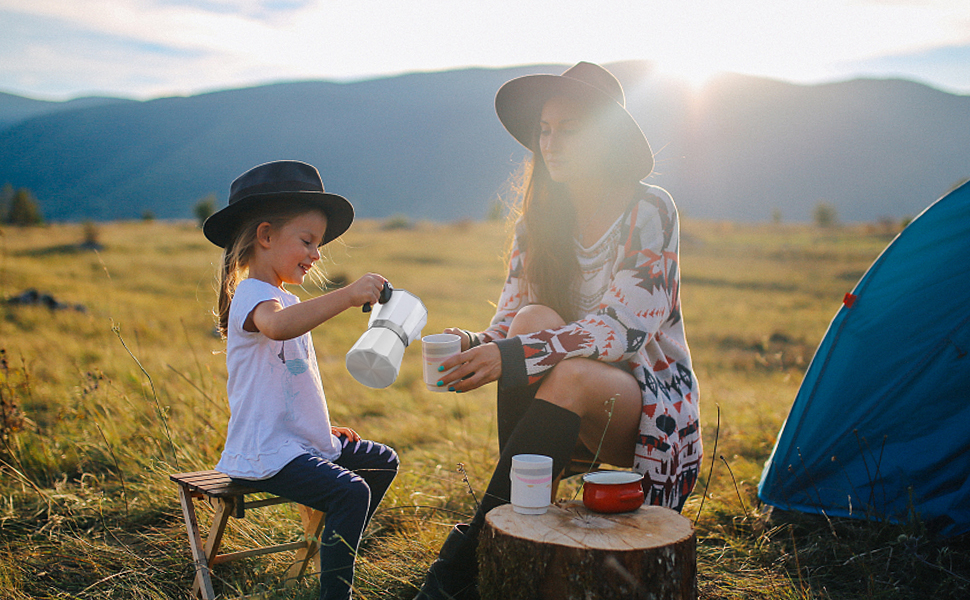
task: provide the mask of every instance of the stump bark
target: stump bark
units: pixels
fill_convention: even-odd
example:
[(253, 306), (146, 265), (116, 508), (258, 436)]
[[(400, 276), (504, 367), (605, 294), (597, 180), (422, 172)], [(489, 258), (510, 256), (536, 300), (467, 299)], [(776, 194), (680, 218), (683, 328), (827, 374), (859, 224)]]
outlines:
[(544, 515), (522, 515), (514, 512), (510, 504), (497, 507), (488, 513), (479, 548), (479, 588), (483, 600), (693, 600), (697, 598), (696, 575), (696, 538), (690, 521), (675, 511), (663, 507), (644, 506), (633, 512), (616, 514), (598, 514), (587, 510), (580, 501), (555, 503)]

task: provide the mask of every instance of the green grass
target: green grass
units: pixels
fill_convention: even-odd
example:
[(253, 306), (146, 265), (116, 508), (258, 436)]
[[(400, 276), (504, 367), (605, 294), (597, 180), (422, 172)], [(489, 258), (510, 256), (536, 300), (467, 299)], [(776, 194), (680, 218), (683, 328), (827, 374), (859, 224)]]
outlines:
[[(98, 252), (77, 248), (85, 236), (81, 225), (3, 230), (0, 239), (0, 297), (7, 298), (33, 287), (85, 311), (0, 305), (0, 596), (7, 598), (182, 598), (191, 581), (188, 548), (170, 472), (209, 468), (217, 461), (227, 424), (224, 345), (212, 332), (218, 252), (192, 223), (136, 222), (100, 224)], [(813, 353), (842, 298), (891, 239), (885, 232), (858, 228), (819, 229), (795, 225), (746, 225), (687, 221), (682, 232), (683, 310), (701, 390), (705, 461), (701, 479), (683, 514), (697, 523), (699, 584), (701, 598), (964, 598), (970, 594), (970, 563), (965, 542), (929, 540), (917, 519), (902, 526), (767, 513), (756, 500), (757, 480)], [(385, 391), (362, 387), (345, 371), (344, 355), (366, 326), (366, 314), (349, 310), (313, 332), (333, 421), (396, 447), (402, 458), (402, 471), (364, 538), (355, 598), (409, 600), (452, 523), (472, 512), (473, 500), (456, 464), (463, 463), (471, 487), (480, 495), (496, 457), (493, 387), (461, 395), (428, 393), (421, 381), (418, 351), (408, 351), (397, 382)], [(332, 281), (376, 271), (422, 298), (430, 312), (426, 334), (454, 325), (476, 330), (486, 326), (505, 275), (506, 228), (496, 223), (417, 224), (412, 228), (389, 228), (367, 221), (357, 223), (343, 242), (330, 246), (323, 271)], [(228, 595), (278, 587), (284, 558), (263, 558), (220, 569), (217, 586)], [(226, 536), (225, 548), (236, 549), (255, 539), (289, 540), (299, 520), (291, 508), (279, 507), (249, 517)], [(315, 598), (315, 583), (309, 578), (294, 597)], [(560, 489), (561, 495), (576, 493), (571, 480)], [(321, 293), (311, 282), (301, 296)]]

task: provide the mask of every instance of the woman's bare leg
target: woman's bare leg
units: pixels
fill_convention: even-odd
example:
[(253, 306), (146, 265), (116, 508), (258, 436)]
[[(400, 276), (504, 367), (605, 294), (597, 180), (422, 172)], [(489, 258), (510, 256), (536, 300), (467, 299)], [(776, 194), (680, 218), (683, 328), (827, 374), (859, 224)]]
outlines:
[[(593, 454), (599, 449), (598, 460), (615, 466), (632, 467), (642, 408), (642, 399), (639, 385), (630, 373), (597, 360), (581, 358), (574, 358), (561, 361), (543, 379), (535, 396), (579, 414), (582, 420), (580, 439)], [(556, 328), (566, 323), (554, 310), (542, 305), (530, 305), (519, 311), (510, 327), (509, 336)]]
[(566, 323), (559, 314), (552, 309), (543, 305), (533, 304), (524, 307), (517, 312), (511, 323), (507, 336), (511, 337), (522, 334), (531, 333), (546, 329), (552, 329), (560, 327)]
[(578, 414), (581, 418), (580, 440), (593, 454), (599, 449), (597, 460), (620, 467), (632, 467), (642, 408), (640, 389), (635, 379), (630, 373), (593, 359), (576, 358), (563, 360), (544, 377), (536, 396)]

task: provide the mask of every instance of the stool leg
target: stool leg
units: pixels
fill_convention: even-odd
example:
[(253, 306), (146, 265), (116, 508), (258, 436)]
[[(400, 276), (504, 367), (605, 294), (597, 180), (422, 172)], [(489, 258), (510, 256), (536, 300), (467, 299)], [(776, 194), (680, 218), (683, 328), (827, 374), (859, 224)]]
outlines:
[(294, 563), (287, 571), (285, 578), (287, 587), (292, 587), (296, 582), (306, 571), (312, 559), (317, 569), (310, 568), (310, 572), (319, 571), (319, 540), (324, 524), (325, 513), (297, 503), (297, 508), (300, 514), (306, 542), (306, 546), (297, 550)]
[(236, 499), (232, 498), (227, 499), (221, 498), (215, 498), (215, 511), (213, 516), (212, 523), (206, 542), (205, 551), (208, 562), (211, 564), (218, 552), (227, 523), (234, 510)]
[(208, 560), (204, 549), (196, 515), (193, 500), (190, 492), (185, 485), (179, 485), (179, 497), (188, 534), (196, 574), (193, 586), (193, 596), (200, 594), (204, 600), (214, 600), (216, 596), (212, 584)]
[[(207, 539), (204, 548), (205, 557), (211, 574), (212, 567), (214, 566), (214, 560), (218, 553), (227, 523), (235, 508), (235, 502), (242, 501), (232, 498), (211, 498), (215, 510)], [(198, 596), (200, 582), (197, 578), (193, 586), (193, 592)]]

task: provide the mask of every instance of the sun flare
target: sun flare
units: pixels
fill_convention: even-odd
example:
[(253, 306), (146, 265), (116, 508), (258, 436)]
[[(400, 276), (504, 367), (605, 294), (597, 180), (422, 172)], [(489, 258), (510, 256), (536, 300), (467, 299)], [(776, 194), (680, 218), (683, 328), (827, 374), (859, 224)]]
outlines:
[(666, 61), (657, 63), (657, 71), (660, 75), (685, 82), (693, 89), (699, 89), (705, 86), (708, 81), (725, 70), (702, 61), (696, 62), (674, 60), (676, 61)]

